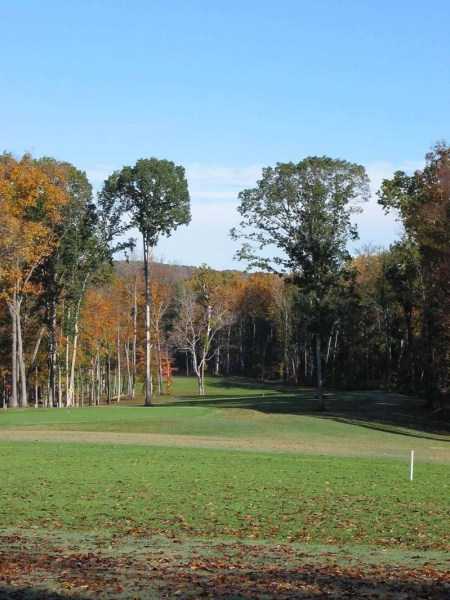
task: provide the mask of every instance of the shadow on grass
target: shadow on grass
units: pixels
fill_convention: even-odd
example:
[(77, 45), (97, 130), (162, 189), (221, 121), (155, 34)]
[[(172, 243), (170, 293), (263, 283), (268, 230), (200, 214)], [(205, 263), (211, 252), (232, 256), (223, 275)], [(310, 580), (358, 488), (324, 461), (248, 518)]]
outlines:
[[(170, 406), (204, 406), (220, 408), (249, 409), (269, 414), (286, 414), (312, 416), (360, 426), (385, 432), (412, 437), (418, 437), (450, 442), (450, 421), (437, 417), (425, 409), (420, 399), (399, 394), (379, 391), (339, 391), (326, 394), (326, 411), (320, 411), (314, 389), (290, 386), (266, 384), (238, 378), (219, 379), (208, 382), (207, 388), (211, 391), (215, 388), (229, 389), (230, 395), (210, 393), (205, 397), (181, 396), (170, 402)], [(255, 394), (251, 395), (232, 393), (235, 388), (255, 390)]]
[[(18, 587), (0, 584), (0, 599), (3, 600), (77, 600), (88, 600), (88, 597), (77, 593), (59, 593), (40, 588), (24, 587)], [(88, 596), (91, 600), (93, 596)]]
[[(242, 600), (250, 598), (264, 598), (272, 600), (339, 598), (382, 598), (386, 600), (396, 600), (400, 598), (426, 598), (430, 600), (448, 600), (448, 584), (443, 581), (435, 581), (430, 577), (423, 576), (419, 578), (413, 573), (378, 572), (365, 574), (358, 569), (346, 570), (331, 566), (315, 568), (270, 568), (266, 571), (246, 569), (235, 572), (206, 574), (200, 573), (190, 577), (191, 582), (182, 588), (181, 598), (195, 598), (208, 596), (208, 591), (214, 589), (214, 598), (222, 600)], [(174, 596), (178, 586), (174, 583), (167, 585), (162, 584), (162, 588), (169, 598)]]
[[(130, 579), (130, 592), (116, 592), (110, 589), (102, 597), (122, 599), (127, 598), (170, 598), (177, 597), (187, 599), (203, 597), (212, 597), (222, 600), (231, 599), (265, 598), (271, 600), (309, 599), (330, 597), (337, 598), (383, 598), (387, 600), (394, 600), (400, 598), (426, 598), (430, 600), (448, 600), (448, 584), (444, 579), (434, 580), (430, 574), (412, 572), (406, 569), (368, 569), (367, 573), (358, 568), (339, 568), (333, 565), (319, 567), (310, 565), (298, 568), (278, 567), (250, 569), (247, 565), (228, 571), (206, 563), (203, 567), (207, 570), (176, 569), (172, 572), (159, 574), (157, 585), (145, 572), (135, 573)], [(25, 588), (18, 588), (2, 585), (0, 589), (0, 599), (5, 600), (84, 600), (95, 598), (98, 594), (81, 595), (75, 592), (57, 593), (41, 589)]]

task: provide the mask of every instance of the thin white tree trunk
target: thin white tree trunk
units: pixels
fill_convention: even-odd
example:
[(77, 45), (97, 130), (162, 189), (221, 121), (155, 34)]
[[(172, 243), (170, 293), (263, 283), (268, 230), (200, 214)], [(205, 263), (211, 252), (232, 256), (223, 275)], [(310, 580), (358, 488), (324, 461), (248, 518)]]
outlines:
[(62, 366), (58, 365), (58, 407), (61, 408), (62, 408), (62, 382), (61, 367)]
[(67, 398), (67, 405), (72, 406), (74, 402), (75, 378), (75, 373), (77, 353), (78, 343), (78, 318), (77, 316), (74, 326), (74, 334), (72, 352), (70, 371), (69, 385), (68, 389)]
[(316, 335), (316, 364), (317, 374), (317, 391), (319, 402), (320, 411), (325, 409), (323, 392), (322, 369), (321, 343), (321, 337), (318, 332)]
[(144, 238), (144, 268), (145, 290), (145, 405), (148, 406), (152, 404), (153, 390), (153, 385), (151, 371), (151, 301), (150, 278), (150, 258), (148, 242)]
[(13, 304), (9, 303), (8, 304), (10, 314), (12, 323), (12, 340), (11, 363), (11, 394), (9, 402), (9, 406), (13, 408), (18, 407), (18, 397), (17, 374), (17, 323), (16, 312), (14, 307), (15, 301), (15, 292), (14, 294)]
[(38, 408), (39, 400), (39, 395), (38, 376), (38, 369), (36, 365), (35, 370), (35, 408)]
[(23, 407), (27, 407), (28, 403), (27, 392), (27, 386), (26, 371), (24, 355), (23, 348), (23, 343), (21, 321), (21, 300), (16, 302), (17, 336), (17, 347), (19, 367), (21, 387), (20, 385), (20, 405)]
[(127, 340), (127, 341), (124, 345), (127, 373), (128, 387), (128, 397), (131, 398), (133, 397), (133, 387), (132, 374), (130, 366), (129, 345), (129, 340)]
[(120, 327), (118, 327), (117, 334), (117, 402), (119, 403), (121, 399), (121, 385), (122, 387), (121, 378), (121, 356), (120, 347), (121, 349), (120, 342)]
[(136, 382), (137, 360), (137, 277), (136, 275), (134, 285), (134, 294), (133, 317), (133, 335), (132, 358), (132, 381), (131, 396), (134, 401), (135, 394)]

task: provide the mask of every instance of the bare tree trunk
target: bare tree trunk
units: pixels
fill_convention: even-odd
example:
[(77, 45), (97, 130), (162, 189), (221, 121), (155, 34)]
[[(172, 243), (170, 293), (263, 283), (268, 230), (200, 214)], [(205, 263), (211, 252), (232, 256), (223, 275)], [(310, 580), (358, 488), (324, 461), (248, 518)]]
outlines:
[(204, 371), (202, 368), (202, 362), (198, 363), (197, 356), (195, 348), (195, 344), (190, 348), (190, 352), (192, 360), (192, 367), (197, 379), (198, 388), (198, 392), (200, 396), (204, 395)]
[(58, 365), (58, 407), (61, 408), (62, 408), (62, 384), (61, 367), (62, 366)]
[(231, 325), (228, 326), (227, 335), (227, 340), (226, 361), (226, 375), (228, 376), (230, 372), (230, 349), (231, 329)]
[(49, 379), (49, 404), (51, 407), (57, 405), (57, 395), (56, 391), (57, 385), (56, 381), (57, 359), (58, 348), (57, 337), (57, 321), (56, 302), (53, 298), (50, 302), (49, 311), (49, 342), (48, 357)]
[[(11, 368), (11, 394), (9, 402), (9, 406), (13, 408), (18, 408), (17, 369), (17, 321), (15, 308), (12, 304), (8, 303), (12, 324), (12, 337)], [(14, 305), (15, 303), (15, 292), (14, 294)]]
[(199, 368), (200, 376), (200, 395), (205, 395), (205, 371), (209, 348), (211, 335), (211, 328), (212, 308), (209, 304), (207, 307), (207, 323), (206, 332), (204, 338), (202, 352), (202, 359), (200, 363), (200, 370)]
[(107, 357), (106, 372), (106, 382), (107, 402), (108, 406), (111, 402), (111, 383), (110, 378), (111, 380), (110, 374), (111, 376), (110, 370), (111, 372), (110, 363), (110, 356), (109, 353)]
[(289, 317), (287, 308), (285, 306), (284, 312), (284, 316), (283, 323), (284, 327), (283, 344), (283, 379), (286, 383), (289, 377), (289, 371), (288, 373), (289, 365), (288, 347), (289, 341), (289, 323), (288, 319)]
[(131, 398), (133, 397), (133, 383), (132, 374), (130, 366), (129, 347), (129, 341), (128, 339), (124, 346), (126, 363), (127, 372), (128, 388), (128, 397)]
[(317, 374), (316, 372), (317, 378), (317, 391), (319, 402), (319, 406), (320, 410), (325, 410), (325, 406), (323, 392), (322, 369), (321, 343), (321, 337), (318, 332), (316, 335), (316, 366)]
[(83, 373), (84, 372), (80, 371), (80, 403), (81, 407), (84, 407), (84, 402), (85, 386), (85, 382), (83, 377)]
[(100, 357), (98, 352), (97, 350), (96, 367), (96, 404), (99, 405), (101, 400), (101, 372)]
[(134, 284), (133, 315), (133, 335), (132, 358), (132, 381), (131, 396), (133, 400), (135, 396), (136, 378), (137, 363), (136, 365), (137, 351), (137, 277), (136, 275)]
[(121, 385), (122, 387), (121, 378), (121, 358), (120, 353), (121, 355), (120, 348), (121, 348), (120, 343), (120, 327), (118, 327), (117, 336), (117, 403), (119, 403), (121, 399)]
[(69, 364), (70, 346), (70, 341), (69, 336), (66, 336), (66, 340), (65, 361), (65, 394), (66, 400), (65, 402), (67, 407), (71, 405), (71, 399), (69, 398), (70, 376)]
[(163, 392), (163, 379), (162, 360), (161, 349), (160, 326), (159, 319), (156, 325), (157, 344), (158, 360), (158, 392), (160, 396)]
[(76, 359), (77, 355), (78, 337), (78, 314), (75, 318), (74, 329), (74, 334), (72, 352), (72, 357), (70, 371), (69, 385), (67, 395), (67, 405), (69, 406), (73, 405), (74, 399), (75, 375)]
[(20, 405), (23, 407), (27, 407), (28, 403), (27, 392), (27, 383), (25, 362), (23, 350), (23, 343), (21, 321), (21, 300), (16, 302), (16, 312), (17, 334), (17, 346), (20, 377), (21, 386), (20, 387)]
[(244, 356), (243, 351), (243, 330), (242, 319), (240, 320), (239, 335), (239, 363), (241, 374), (244, 372), (245, 368)]
[(37, 357), (39, 350), (45, 331), (45, 327), (41, 327), (35, 345), (31, 359), (31, 361), (29, 367), (29, 372), (30, 374), (34, 370)]
[(92, 364), (90, 373), (91, 375), (91, 382), (90, 393), (89, 402), (90, 406), (95, 405), (95, 361), (93, 360), (91, 364)]
[(150, 334), (151, 320), (151, 301), (150, 278), (150, 259), (148, 242), (144, 238), (143, 242), (144, 250), (144, 268), (145, 290), (145, 352), (146, 356), (145, 367), (145, 405), (148, 406), (152, 404), (153, 390), (151, 371), (151, 338)]
[(215, 376), (219, 376), (220, 374), (220, 345), (218, 345), (216, 350), (215, 357), (215, 363), (214, 372)]
[(38, 369), (36, 365), (35, 370), (35, 386), (34, 393), (35, 397), (34, 400), (35, 408), (38, 408), (39, 400), (39, 395), (38, 376)]
[(329, 335), (327, 347), (326, 359), (325, 364), (328, 365), (330, 356), (332, 340), (333, 338), (333, 331), (331, 331), (330, 335)]

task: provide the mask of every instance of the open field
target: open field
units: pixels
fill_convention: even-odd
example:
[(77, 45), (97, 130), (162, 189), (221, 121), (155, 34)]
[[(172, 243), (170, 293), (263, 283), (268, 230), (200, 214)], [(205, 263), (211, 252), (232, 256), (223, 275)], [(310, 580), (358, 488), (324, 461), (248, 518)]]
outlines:
[[(0, 597), (118, 598), (201, 597), (241, 598), (404, 597), (446, 598), (450, 588), (448, 553), (450, 549), (450, 436), (443, 422), (426, 420), (419, 403), (395, 394), (356, 392), (329, 396), (327, 413), (316, 413), (314, 395), (310, 390), (256, 385), (243, 381), (210, 380), (209, 397), (197, 399), (193, 380), (178, 379), (172, 397), (151, 408), (128, 405), (96, 408), (6, 411), (0, 415), (0, 523)], [(409, 449), (415, 448), (417, 459), (414, 483), (408, 480)]]
[(123, 404), (119, 406), (76, 409), (8, 411), (0, 416), (0, 440), (9, 441), (15, 440), (131, 444), (311, 453), (338, 456), (390, 457), (408, 461), (410, 449), (414, 448), (419, 462), (450, 462), (450, 424), (441, 419), (431, 420), (424, 412), (419, 402), (398, 394), (384, 394), (380, 392), (346, 392), (331, 396), (328, 400), (328, 410), (323, 414), (317, 412), (317, 402), (311, 390), (276, 387), (237, 380), (209, 379), (207, 398), (195, 397), (196, 386), (194, 379), (176, 378), (172, 397), (155, 400), (158, 404), (151, 408)]

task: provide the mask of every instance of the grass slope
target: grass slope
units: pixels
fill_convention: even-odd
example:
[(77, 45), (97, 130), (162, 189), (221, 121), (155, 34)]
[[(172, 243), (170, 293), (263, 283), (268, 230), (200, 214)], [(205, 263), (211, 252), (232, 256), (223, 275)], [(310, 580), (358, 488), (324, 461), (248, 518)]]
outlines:
[[(433, 422), (426, 418), (416, 401), (399, 395), (374, 392), (337, 394), (328, 400), (328, 410), (325, 414), (317, 413), (317, 403), (311, 390), (257, 385), (243, 381), (211, 379), (208, 386), (211, 393), (205, 398), (194, 397), (195, 380), (187, 378), (176, 378), (173, 397), (157, 399), (158, 404), (150, 408), (127, 405), (78, 409), (7, 411), (0, 415), (0, 439), (35, 439), (65, 441), (108, 442), (227, 448), (326, 454), (342, 456), (391, 457), (407, 460), (411, 449), (415, 449), (417, 461), (450, 462), (450, 437), (442, 421)], [(95, 435), (62, 435), (55, 432), (87, 432)]]
[[(0, 415), (0, 598), (146, 598), (207, 596), (221, 598), (311, 598), (326, 592), (337, 597), (411, 597), (446, 598), (450, 583), (447, 555), (450, 548), (450, 444), (445, 422), (427, 420), (418, 402), (399, 395), (371, 392), (330, 395), (326, 414), (317, 413), (316, 400), (310, 390), (258, 385), (244, 380), (210, 380), (207, 398), (195, 398), (195, 381), (180, 377), (176, 382), (173, 396), (150, 408), (128, 405), (96, 408), (4, 411)], [(408, 453), (414, 447), (418, 457), (414, 482), (408, 481)]]

